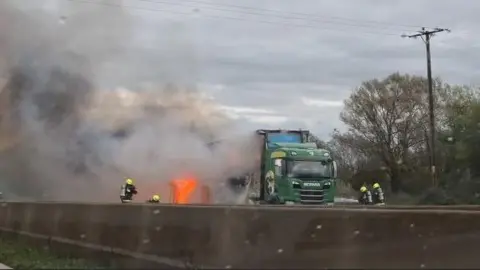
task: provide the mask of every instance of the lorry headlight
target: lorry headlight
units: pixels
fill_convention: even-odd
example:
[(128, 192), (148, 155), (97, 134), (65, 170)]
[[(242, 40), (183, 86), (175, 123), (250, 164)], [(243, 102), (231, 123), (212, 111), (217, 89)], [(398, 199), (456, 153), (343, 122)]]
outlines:
[(292, 187), (295, 189), (301, 189), (301, 187), (300, 183), (296, 181), (292, 181)]
[(328, 182), (324, 183), (323, 187), (324, 189), (328, 189), (331, 188), (332, 183), (331, 182)]

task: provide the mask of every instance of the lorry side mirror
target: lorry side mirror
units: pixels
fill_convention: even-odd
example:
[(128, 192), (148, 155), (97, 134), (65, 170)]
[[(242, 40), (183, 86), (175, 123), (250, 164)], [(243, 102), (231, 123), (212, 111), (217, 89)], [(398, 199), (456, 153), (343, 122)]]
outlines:
[(334, 161), (332, 162), (333, 168), (332, 167), (333, 171), (333, 178), (337, 178), (337, 173), (338, 175), (337, 170), (337, 165), (336, 161)]
[(276, 159), (275, 158), (274, 165), (278, 167), (282, 167), (282, 160), (280, 159)]
[(275, 159), (274, 161), (275, 169), (275, 173), (277, 176), (281, 176), (283, 175), (283, 171), (282, 160), (280, 159)]

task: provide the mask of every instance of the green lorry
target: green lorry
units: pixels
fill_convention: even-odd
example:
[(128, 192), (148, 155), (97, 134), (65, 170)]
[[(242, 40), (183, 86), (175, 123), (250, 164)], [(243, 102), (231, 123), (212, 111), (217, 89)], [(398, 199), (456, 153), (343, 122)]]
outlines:
[(230, 186), (235, 186), (238, 193), (248, 191), (248, 201), (263, 204), (308, 204), (312, 205), (333, 204), (336, 187), (337, 166), (329, 151), (318, 148), (316, 144), (310, 140), (311, 136), (309, 130), (269, 130), (264, 129), (256, 131), (259, 142), (259, 152), (260, 164), (255, 172), (251, 172), (241, 177), (231, 177)]

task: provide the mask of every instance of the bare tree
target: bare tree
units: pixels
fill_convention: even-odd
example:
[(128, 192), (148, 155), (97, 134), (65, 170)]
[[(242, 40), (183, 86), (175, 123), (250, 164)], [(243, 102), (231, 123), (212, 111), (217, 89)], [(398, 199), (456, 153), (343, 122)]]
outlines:
[(357, 171), (363, 168), (363, 165), (368, 158), (364, 151), (362, 151), (362, 148), (358, 147), (360, 142), (355, 140), (355, 138), (352, 138), (351, 134), (341, 134), (338, 130), (334, 130), (332, 134), (332, 140), (328, 143), (329, 147), (332, 151), (336, 159), (341, 172), (343, 172), (344, 176), (350, 177)]
[(391, 189), (394, 193), (400, 191), (402, 184), (400, 174), (401, 168), (414, 160), (411, 156), (425, 144), (428, 117), (426, 107), (426, 92), (427, 83), (425, 78), (415, 76), (403, 75), (395, 73), (382, 80), (376, 79), (364, 82), (361, 86), (357, 88), (345, 102), (345, 107), (340, 119), (348, 126), (348, 132), (342, 135), (344, 144), (348, 141), (349, 147), (355, 148), (358, 152), (365, 156), (377, 157), (384, 164), (379, 164), (379, 167), (384, 167), (390, 179)]

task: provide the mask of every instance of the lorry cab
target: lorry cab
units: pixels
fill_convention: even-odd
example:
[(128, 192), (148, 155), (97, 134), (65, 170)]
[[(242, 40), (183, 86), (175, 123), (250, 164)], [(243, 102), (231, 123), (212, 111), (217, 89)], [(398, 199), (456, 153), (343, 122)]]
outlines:
[(270, 157), (265, 167), (267, 171), (265, 179), (265, 192), (267, 197), (272, 195), (278, 199), (279, 203), (296, 204), (322, 204), (333, 203), (334, 200), (336, 171), (335, 164), (328, 151), (321, 149), (317, 149), (315, 144), (308, 143), (302, 144), (298, 144), (286, 143), (282, 144), (278, 143), (275, 149), (269, 148)]
[(263, 136), (264, 144), (262, 158), (260, 184), (260, 200), (268, 203), (281, 204), (329, 204), (334, 202), (335, 190), (335, 181), (337, 173), (336, 163), (331, 156), (330, 152), (324, 149), (319, 149), (315, 143), (309, 142), (309, 131), (303, 130), (290, 130), (286, 131), (278, 130), (260, 130), (256, 133)]
[[(246, 154), (248, 159), (254, 161), (253, 167), (244, 172), (228, 175), (224, 186), (230, 190), (230, 196), (240, 196), (243, 200), (245, 196), (245, 203), (254, 204), (258, 203), (275, 204), (329, 204), (334, 202), (336, 186), (335, 181), (337, 174), (336, 164), (328, 150), (318, 148), (314, 142), (310, 142), (312, 137), (308, 130), (269, 130), (264, 129), (256, 131), (257, 141), (253, 144), (253, 148), (236, 155), (242, 156)], [(207, 144), (212, 151), (223, 140)]]

